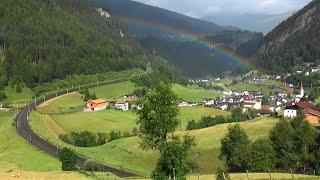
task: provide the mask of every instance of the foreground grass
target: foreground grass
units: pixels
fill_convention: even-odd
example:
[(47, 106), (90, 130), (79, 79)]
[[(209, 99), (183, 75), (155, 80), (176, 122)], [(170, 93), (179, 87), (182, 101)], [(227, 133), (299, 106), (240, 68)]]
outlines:
[(181, 98), (186, 101), (195, 102), (203, 102), (201, 101), (205, 98), (212, 98), (214, 99), (220, 96), (215, 92), (205, 90), (201, 88), (185, 87), (180, 85), (174, 84), (172, 88), (174, 92), (178, 95), (179, 98)]
[(0, 167), (0, 179), (23, 179), (36, 180), (34, 179), (41, 180), (60, 180), (66, 179), (71, 180), (89, 180), (94, 179), (93, 177), (85, 176), (79, 173), (75, 172), (43, 172), (27, 171), (23, 171), (15, 169), (9, 172), (7, 168), (4, 168)]
[[(303, 175), (296, 174), (290, 175), (292, 174), (280, 173), (271, 173), (269, 176), (269, 173), (249, 173), (248, 175), (245, 173), (232, 173), (234, 174), (230, 174), (230, 176), (231, 180), (249, 180), (247, 179), (256, 180), (269, 180), (271, 175), (271, 179), (276, 180), (294, 179), (301, 180), (306, 180), (306, 179), (310, 180), (314, 180), (319, 179), (319, 177)], [(190, 176), (186, 179), (189, 180), (212, 180), (216, 179), (214, 175), (205, 175), (199, 176), (193, 175), (195, 176)]]
[[(46, 123), (45, 116), (35, 112), (33, 112), (30, 117), (30, 123), (32, 127), (40, 136), (48, 138), (48, 140), (60, 146), (67, 146), (88, 157), (105, 163), (113, 166), (126, 168), (150, 174), (155, 165), (158, 158), (157, 152), (151, 151), (143, 151), (140, 147), (140, 139), (137, 137), (126, 138), (111, 142), (101, 146), (86, 148), (74, 147), (63, 142), (59, 139), (50, 126)], [(211, 174), (216, 171), (217, 168), (222, 166), (224, 164), (218, 158), (220, 146), (220, 141), (227, 131), (227, 129), (230, 124), (222, 124), (209, 128), (191, 131), (176, 132), (180, 135), (189, 134), (195, 136), (197, 147), (197, 152), (194, 153), (192, 157), (198, 164), (200, 174)], [(278, 120), (265, 118), (255, 120), (241, 123), (240, 124), (248, 133), (251, 140), (254, 140), (258, 138), (267, 137), (269, 131)]]
[(55, 158), (50, 156), (30, 145), (21, 137), (17, 133), (13, 124), (13, 120), (14, 114), (11, 112), (0, 112), (0, 134), (1, 132), (0, 141), (0, 165), (6, 164), (11, 166), (8, 168), (17, 168), (22, 170), (43, 171), (55, 171), (60, 170), (60, 162)]

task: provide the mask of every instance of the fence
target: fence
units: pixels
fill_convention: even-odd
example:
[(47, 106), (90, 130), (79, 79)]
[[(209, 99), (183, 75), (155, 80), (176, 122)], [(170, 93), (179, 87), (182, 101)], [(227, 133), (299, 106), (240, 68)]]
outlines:
[[(47, 153), (54, 156), (54, 157), (58, 157), (59, 153), (60, 147), (54, 145), (38, 136), (31, 128), (28, 122), (30, 112), (36, 109), (36, 107), (46, 101), (54, 98), (68, 93), (75, 92), (88, 88), (92, 88), (97, 87), (104, 85), (112, 84), (122, 82), (127, 80), (125, 79), (119, 79), (117, 80), (100, 82), (73, 87), (55, 91), (50, 94), (46, 94), (40, 97), (35, 97), (34, 102), (31, 103), (22, 108), (17, 114), (15, 120), (15, 126), (18, 133), (21, 136), (25, 139), (31, 144), (37, 147)], [(117, 176), (122, 177), (140, 176), (145, 177), (149, 177), (149, 175), (144, 173), (132, 170), (119, 166), (118, 167), (113, 165), (107, 164), (104, 162), (94, 161), (102, 167), (102, 172), (109, 172)], [(85, 161), (90, 159), (80, 154), (77, 154), (77, 165), (83, 168)]]

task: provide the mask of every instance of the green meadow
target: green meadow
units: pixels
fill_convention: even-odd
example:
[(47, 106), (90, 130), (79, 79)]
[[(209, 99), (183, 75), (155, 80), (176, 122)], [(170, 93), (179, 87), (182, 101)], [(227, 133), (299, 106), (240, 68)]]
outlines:
[(1, 132), (0, 141), (0, 165), (6, 165), (1, 168), (13, 169), (11, 168), (18, 169), (28, 171), (36, 171), (40, 172), (49, 171), (56, 171), (60, 170), (60, 163), (57, 159), (53, 157), (48, 155), (29, 144), (21, 137), (17, 133), (13, 125), (13, 121), (14, 113), (12, 112), (0, 112), (0, 134)]
[(133, 92), (135, 89), (135, 84), (129, 81), (125, 81), (127, 82), (123, 82), (107, 85), (98, 87), (90, 89), (89, 90), (90, 93), (95, 93), (97, 97), (98, 98), (102, 98), (110, 100), (114, 100), (115, 98), (119, 98), (124, 95)]
[(205, 98), (210, 98), (214, 99), (220, 96), (219, 95), (219, 94), (215, 92), (206, 90), (202, 88), (191, 87), (191, 86), (186, 87), (179, 85), (176, 84), (172, 86), (173, 90), (178, 96), (180, 98), (186, 101), (195, 102), (203, 102), (201, 101)]
[[(140, 146), (140, 140), (138, 137), (134, 137), (117, 140), (98, 147), (82, 148), (69, 145), (61, 141), (55, 133), (51, 126), (47, 123), (46, 116), (35, 112), (33, 112), (30, 117), (30, 123), (32, 128), (41, 136), (46, 138), (53, 143), (62, 147), (65, 146), (69, 147), (84, 155), (89, 158), (109, 164), (116, 167), (121, 167), (150, 174), (155, 165), (158, 156), (157, 152), (151, 151), (152, 150), (146, 151), (142, 150)], [(211, 174), (216, 171), (217, 168), (222, 166), (224, 164), (218, 158), (221, 139), (227, 131), (227, 129), (230, 124), (223, 124), (208, 128), (192, 131), (182, 131), (176, 133), (179, 135), (189, 134), (195, 136), (197, 145), (197, 152), (194, 153), (194, 158), (197, 162), (199, 166), (199, 174)], [(240, 123), (240, 124), (248, 133), (250, 139), (254, 140), (261, 137), (267, 137), (269, 131), (277, 121), (276, 119), (261, 118), (256, 120)]]

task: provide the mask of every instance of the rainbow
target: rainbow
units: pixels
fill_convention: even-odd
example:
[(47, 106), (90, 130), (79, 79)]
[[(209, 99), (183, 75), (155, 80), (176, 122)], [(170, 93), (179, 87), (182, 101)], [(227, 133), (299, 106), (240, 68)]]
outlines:
[(205, 34), (203, 35), (196, 35), (185, 31), (179, 28), (172, 26), (171, 26), (164, 24), (156, 23), (151, 21), (134, 18), (123, 17), (119, 16), (125, 23), (129, 23), (134, 24), (146, 26), (156, 29), (160, 29), (169, 32), (169, 33), (181, 36), (185, 40), (186, 40), (199, 43), (207, 47), (223, 54), (233, 61), (233, 62), (241, 65), (247, 69), (258, 69), (253, 65), (251, 60), (240, 55), (227, 45), (223, 44), (215, 44), (204, 38), (203, 38)]

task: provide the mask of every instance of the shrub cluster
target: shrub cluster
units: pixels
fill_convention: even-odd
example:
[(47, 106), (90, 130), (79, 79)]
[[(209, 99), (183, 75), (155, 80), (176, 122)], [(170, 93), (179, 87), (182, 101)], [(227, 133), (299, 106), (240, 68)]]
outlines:
[(231, 111), (231, 117), (225, 117), (220, 115), (218, 116), (213, 117), (209, 116), (202, 117), (200, 121), (196, 122), (195, 120), (188, 121), (187, 130), (201, 129), (213, 126), (220, 124), (228, 123), (239, 122), (250, 120), (255, 118), (258, 117), (258, 113), (254, 110), (250, 109), (246, 112), (244, 112), (243, 113), (242, 108), (236, 108)]
[(189, 130), (200, 129), (209, 127), (214, 126), (219, 124), (228, 123), (229, 119), (230, 118), (226, 118), (223, 116), (218, 116), (214, 117), (208, 116), (204, 116), (206, 117), (202, 117), (200, 121), (196, 122), (195, 120), (188, 121), (187, 130)]
[(105, 133), (96, 133), (88, 131), (79, 132), (73, 132), (69, 134), (60, 135), (59, 138), (63, 141), (69, 144), (80, 147), (93, 147), (105, 144), (107, 142), (109, 142), (123, 138), (131, 137), (135, 136), (139, 133), (138, 132), (137, 128), (134, 128), (130, 134), (130, 132), (112, 131), (109, 134)]
[(63, 141), (69, 144), (73, 144), (74, 146), (83, 147), (92, 147), (102, 145), (106, 143), (107, 141), (107, 134), (105, 133), (95, 133), (88, 131), (82, 131), (84, 132), (76, 133), (78, 132), (73, 132), (70, 134), (60, 135), (59, 138)]
[(299, 117), (291, 121), (281, 120), (271, 129), (268, 139), (258, 139), (254, 142), (251, 142), (245, 130), (242, 129), (238, 124), (228, 128), (228, 132), (221, 141), (221, 149), (220, 158), (224, 160), (230, 172), (244, 172), (248, 170), (252, 172), (267, 172), (270, 170), (285, 171), (287, 172), (292, 171), (298, 173), (314, 173), (318, 175), (320, 174), (320, 137), (310, 123), (301, 117)]

